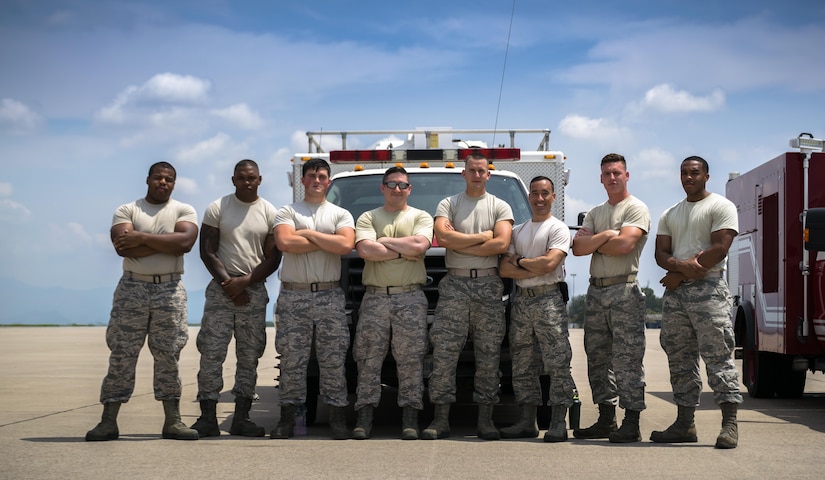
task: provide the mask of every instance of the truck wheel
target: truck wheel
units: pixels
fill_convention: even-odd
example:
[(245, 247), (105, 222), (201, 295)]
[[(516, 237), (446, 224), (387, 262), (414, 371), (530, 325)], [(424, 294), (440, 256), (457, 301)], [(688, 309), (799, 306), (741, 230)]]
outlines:
[(743, 369), (743, 381), (748, 390), (749, 396), (753, 398), (771, 398), (775, 396), (776, 390), (776, 369), (769, 352), (760, 352), (746, 345), (744, 348)]
[(803, 396), (807, 373), (806, 371), (795, 371), (792, 366), (793, 362), (793, 355), (777, 355), (778, 358), (774, 359), (777, 365), (776, 392), (776, 396), (780, 398), (799, 398)]
[(768, 352), (761, 352), (757, 350), (757, 341), (756, 324), (752, 307), (746, 302), (737, 311), (736, 323), (744, 326), (745, 336), (743, 347), (743, 377), (742, 381), (748, 390), (749, 396), (753, 398), (773, 398), (776, 390), (775, 380), (776, 376), (776, 370)]

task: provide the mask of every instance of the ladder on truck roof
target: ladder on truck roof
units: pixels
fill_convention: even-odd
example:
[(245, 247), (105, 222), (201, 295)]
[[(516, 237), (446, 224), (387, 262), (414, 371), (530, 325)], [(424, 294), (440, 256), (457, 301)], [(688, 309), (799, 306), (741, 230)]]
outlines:
[(441, 129), (423, 129), (419, 130), (385, 130), (363, 131), (318, 131), (314, 132), (310, 131), (306, 132), (308, 139), (308, 153), (325, 153), (316, 137), (328, 136), (331, 135), (340, 136), (342, 144), (342, 149), (347, 150), (346, 142), (348, 136), (363, 135), (425, 135), (426, 140), (425, 144), (430, 146), (430, 139), (432, 135), (445, 134), (487, 134), (508, 133), (510, 140), (510, 148), (515, 148), (515, 137), (516, 133), (525, 134), (533, 134), (538, 133), (542, 134), (542, 138), (536, 151), (549, 151), (549, 141), (550, 129), (512, 129), (506, 130), (502, 129), (494, 130), (475, 129), (465, 130)]

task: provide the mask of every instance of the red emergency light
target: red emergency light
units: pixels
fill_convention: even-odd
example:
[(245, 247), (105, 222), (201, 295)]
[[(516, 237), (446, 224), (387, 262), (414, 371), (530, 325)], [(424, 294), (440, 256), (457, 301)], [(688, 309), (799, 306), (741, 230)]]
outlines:
[(330, 152), (330, 162), (334, 163), (343, 162), (387, 162), (392, 160), (392, 150), (338, 150)]
[(486, 157), (490, 161), (514, 161), (520, 159), (520, 148), (466, 148), (464, 149), (459, 149), (458, 158), (463, 160), (468, 156), (474, 154), (480, 154)]

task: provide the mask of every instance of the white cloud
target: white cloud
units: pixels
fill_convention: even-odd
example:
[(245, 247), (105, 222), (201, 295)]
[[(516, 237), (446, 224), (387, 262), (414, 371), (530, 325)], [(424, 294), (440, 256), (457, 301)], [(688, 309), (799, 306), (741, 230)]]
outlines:
[(559, 124), (559, 131), (563, 134), (578, 139), (589, 139), (602, 141), (609, 140), (614, 140), (629, 134), (627, 130), (613, 124), (610, 120), (602, 118), (591, 118), (580, 115), (572, 114), (562, 119)]
[(178, 176), (175, 183), (175, 191), (183, 193), (189, 195), (193, 195), (199, 192), (197, 181), (191, 178)]
[(70, 222), (67, 226), (68, 232), (73, 235), (73, 237), (79, 240), (84, 243), (91, 243), (93, 239), (92, 236), (85, 229), (81, 224), (74, 222)]
[(5, 197), (11, 196), (13, 192), (13, 187), (11, 183), (7, 182), (0, 182), (0, 196)]
[(154, 76), (141, 87), (139, 91), (139, 96), (141, 100), (156, 100), (165, 103), (200, 103), (208, 100), (208, 94), (212, 84), (207, 80), (188, 75), (179, 75), (171, 73), (162, 73)]
[(182, 163), (202, 163), (219, 156), (231, 146), (231, 137), (223, 132), (219, 132), (214, 136), (189, 147), (182, 147), (175, 155), (176, 160)]
[[(142, 85), (138, 86), (129, 86), (116, 96), (110, 105), (102, 108), (97, 113), (97, 118), (102, 121), (117, 124), (122, 124), (140, 112), (142, 108), (150, 108), (161, 109), (183, 105), (189, 107), (205, 103), (209, 100), (209, 92), (211, 88), (211, 81), (187, 75), (181, 75), (170, 73), (162, 73), (154, 76)], [(157, 118), (152, 118), (153, 123), (157, 123)], [(164, 115), (164, 111), (159, 114)]]
[(666, 181), (671, 180), (678, 175), (678, 162), (672, 154), (660, 148), (649, 148), (641, 151), (636, 155), (628, 159), (629, 164), (628, 169), (631, 173), (631, 178), (638, 178), (648, 181)]
[(263, 120), (257, 113), (250, 109), (246, 103), (242, 103), (218, 110), (212, 110), (212, 114), (224, 119), (241, 128), (249, 130), (258, 130), (263, 124)]
[(36, 129), (42, 121), (42, 117), (31, 109), (25, 104), (10, 98), (4, 98), (0, 103), (0, 131), (3, 131), (14, 134), (21, 134), (30, 132)]
[(10, 199), (0, 199), (0, 222), (21, 222), (29, 219), (32, 215), (31, 211), (24, 205)]
[(676, 90), (671, 84), (661, 84), (653, 87), (646, 92), (644, 98), (640, 103), (639, 107), (643, 109), (651, 109), (663, 112), (708, 112), (717, 110), (725, 106), (725, 95), (720, 89), (716, 89), (706, 96), (695, 96), (684, 90)]

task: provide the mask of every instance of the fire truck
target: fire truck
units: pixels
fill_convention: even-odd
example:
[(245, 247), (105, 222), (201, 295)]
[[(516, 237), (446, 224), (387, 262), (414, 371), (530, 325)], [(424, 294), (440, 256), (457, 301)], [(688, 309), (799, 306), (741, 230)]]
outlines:
[[(379, 188), (383, 174), (391, 166), (403, 166), (408, 173), (413, 189), (408, 201), (410, 205), (433, 214), (442, 199), (463, 191), (466, 187), (462, 172), (464, 159), (474, 151), (485, 155), (490, 162), (491, 176), (487, 183), (487, 191), (506, 201), (512, 208), (516, 224), (529, 220), (531, 215), (526, 186), (533, 177), (543, 175), (553, 180), (557, 199), (553, 207), (553, 215), (564, 220), (564, 190), (569, 176), (563, 152), (549, 150), (550, 129), (484, 130), (456, 130), (448, 128), (421, 128), (413, 130), (307, 132), (308, 152), (295, 154), (292, 159), (293, 169), (289, 175), (295, 201), (303, 200), (302, 164), (312, 158), (321, 158), (330, 162), (332, 181), (327, 193), (327, 200), (348, 210), (355, 220), (364, 212), (383, 205), (384, 199)], [(354, 250), (348, 255), (342, 256), (341, 286), (345, 293), (347, 317), (353, 339), (365, 288), (361, 282), (364, 262)], [(428, 300), (428, 320), (431, 324), (438, 297), (437, 283), (446, 275), (445, 251), (435, 240), (426, 255), (427, 283), (423, 288)], [(471, 398), (474, 364), (472, 345), (468, 342), (460, 358), (457, 374), (459, 400)], [(307, 422), (314, 422), (317, 408), (317, 363), (311, 360), (308, 373)], [(506, 341), (502, 353), (501, 370), (503, 391), (511, 387), (511, 367)], [(390, 386), (397, 385), (395, 361), (389, 353), (383, 367), (382, 383)], [(524, 151), (516, 147), (515, 138), (517, 134), (522, 138), (529, 135), (540, 137), (536, 150)], [(465, 139), (467, 135), (474, 138), (481, 135), (499, 135), (509, 139), (509, 143), (489, 147), (485, 141)], [(354, 393), (356, 385), (356, 366), (349, 352), (347, 365), (348, 389)], [(347, 148), (348, 139), (378, 139), (365, 148)], [(509, 326), (509, 299), (514, 287), (511, 280), (504, 278), (506, 314)], [(327, 152), (322, 146), (322, 136), (336, 137), (331, 143), (340, 144), (341, 148)], [(425, 361), (425, 377), (429, 376), (432, 358), (428, 355)]]
[(728, 281), (734, 300), (733, 315), (737, 349), (735, 355), (742, 359), (743, 382), (752, 398), (793, 398), (803, 395), (807, 371), (825, 371), (825, 155), (825, 141), (813, 138), (809, 133), (790, 140), (790, 146), (800, 151), (785, 153), (743, 174), (732, 173), (726, 187), (726, 196), (737, 205), (740, 233), (734, 240), (729, 253)]

